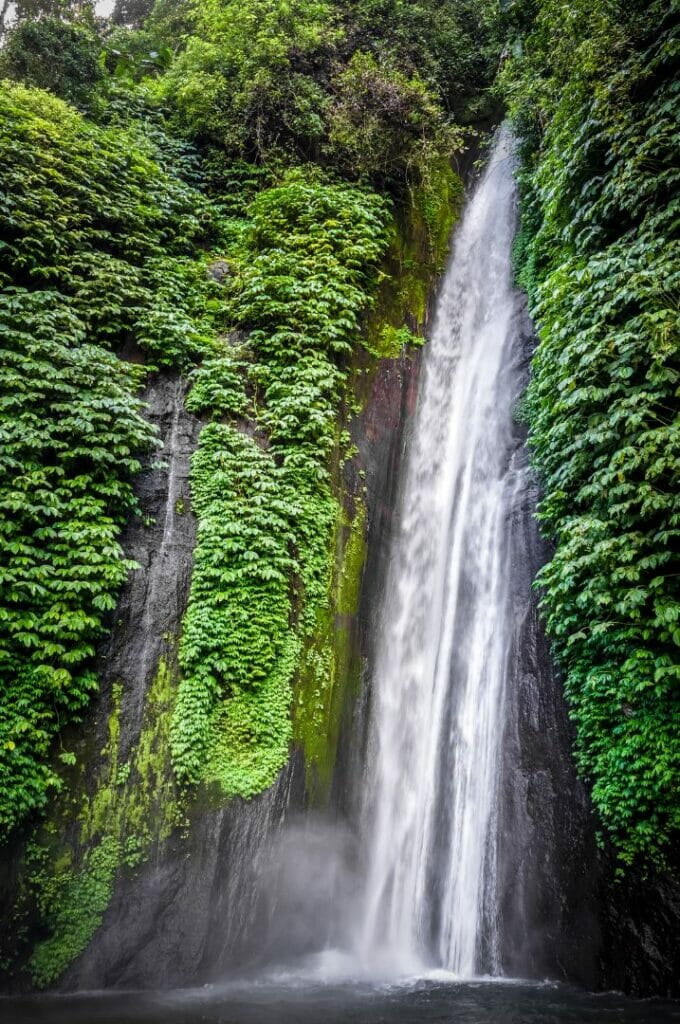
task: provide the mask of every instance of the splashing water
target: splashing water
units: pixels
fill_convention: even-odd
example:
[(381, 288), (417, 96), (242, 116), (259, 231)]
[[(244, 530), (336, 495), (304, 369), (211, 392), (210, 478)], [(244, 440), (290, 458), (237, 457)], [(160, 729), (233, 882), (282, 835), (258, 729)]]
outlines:
[(517, 396), (512, 367), (512, 323), (515, 306), (510, 256), (515, 226), (512, 139), (502, 128), (489, 164), (465, 210), (455, 238), (451, 262), (443, 283), (434, 329), (426, 351), (413, 435), (410, 440), (400, 513), (400, 528), (390, 555), (374, 675), (363, 823), (367, 877), (356, 951), (364, 961), (388, 959), (401, 969), (434, 963), (463, 977), (500, 972), (497, 894), (497, 811), (505, 679), (512, 622), (507, 590), (507, 512), (525, 481), (512, 451), (512, 407)]

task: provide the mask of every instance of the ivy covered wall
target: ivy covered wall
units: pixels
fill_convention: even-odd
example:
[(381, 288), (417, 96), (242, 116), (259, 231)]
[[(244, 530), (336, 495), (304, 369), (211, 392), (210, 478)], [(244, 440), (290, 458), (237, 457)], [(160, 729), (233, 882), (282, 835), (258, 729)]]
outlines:
[[(361, 483), (347, 490), (348, 473), (360, 482), (349, 426), (380, 363), (420, 341), (429, 290), (441, 267), (462, 188), (450, 161), (461, 140), (457, 130), (412, 142), (414, 163), (371, 169), (314, 165), (282, 152), (249, 162), (218, 140), (183, 139), (180, 114), (159, 106), (154, 94), (171, 88), (153, 70), (145, 77), (134, 55), (107, 59), (80, 111), (45, 91), (7, 80), (0, 103), (0, 193), (4, 205), (0, 265), (4, 283), (2, 428), (4, 440), (0, 498), (7, 510), (2, 623), (3, 682), (0, 801), (6, 833), (21, 856), (9, 893), (11, 926), (0, 959), (9, 976), (40, 987), (55, 983), (87, 946), (101, 924), (121, 876), (131, 877), (170, 841), (184, 843), (200, 807), (253, 796), (273, 785), (294, 747), (304, 755), (307, 798), (322, 802), (329, 791), (343, 710), (356, 669), (351, 648), (368, 523)], [(97, 695), (105, 637), (155, 623), (123, 623), (117, 601), (125, 581), (147, 571), (122, 550), (123, 530), (158, 530), (134, 483), (140, 471), (158, 474), (160, 440), (139, 398), (142, 385), (150, 394), (171, 374), (186, 377), (186, 411), (203, 424), (192, 461), (189, 494), (167, 516), (196, 516), (197, 536), (187, 609), (149, 678), (111, 678)], [(25, 29), (21, 25), (3, 61), (14, 77), (32, 78), (15, 60)], [(423, 102), (424, 89), (403, 77), (402, 104)], [(130, 703), (140, 706), (134, 731), (125, 717)], [(422, 116), (444, 118), (434, 98)], [(39, 82), (72, 98), (61, 80)], [(387, 111), (370, 112), (378, 132)], [(51, 25), (45, 46), (62, 31)]]
[(545, 493), (538, 512), (545, 531), (556, 543), (555, 555), (540, 575), (544, 609), (576, 728), (578, 766), (589, 784), (604, 834), (614, 842), (621, 868), (672, 864), (680, 825), (678, 782), (680, 775), (680, 608), (676, 554), (680, 535), (678, 385), (679, 381), (678, 288), (680, 281), (678, 218), (680, 85), (677, 78), (678, 20), (673, 5), (586, 0), (565, 6), (545, 0), (537, 6), (517, 2), (508, 10), (516, 45), (501, 78), (521, 139), (522, 228), (515, 248), (519, 279), (528, 292), (539, 339), (526, 406), (533, 457)]
[[(138, 125), (97, 126), (48, 93), (5, 82), (0, 93), (0, 201), (3, 213), (0, 241), (0, 345), (2, 349), (0, 372), (0, 583), (0, 675), (3, 697), (0, 713), (0, 825), (5, 832), (44, 804), (61, 784), (50, 757), (59, 728), (83, 712), (97, 686), (91, 659), (131, 565), (119, 545), (121, 527), (137, 508), (131, 486), (141, 455), (152, 450), (155, 442), (137, 395), (145, 370), (116, 356), (116, 348), (138, 347), (150, 364), (178, 365), (198, 351), (209, 328), (211, 287), (195, 253), (204, 236), (204, 200), (179, 177), (163, 170), (161, 154)], [(70, 752), (58, 755), (68, 764)]]

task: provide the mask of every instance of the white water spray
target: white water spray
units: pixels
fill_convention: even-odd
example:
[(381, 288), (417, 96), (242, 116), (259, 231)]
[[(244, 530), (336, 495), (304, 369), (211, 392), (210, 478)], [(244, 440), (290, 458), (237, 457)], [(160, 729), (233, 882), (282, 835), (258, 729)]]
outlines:
[(362, 959), (405, 970), (430, 962), (464, 977), (499, 972), (496, 839), (504, 692), (512, 618), (507, 596), (506, 517), (524, 475), (512, 458), (512, 408), (516, 397), (511, 362), (514, 305), (510, 255), (516, 220), (511, 138), (502, 129), (491, 159), (456, 232), (451, 263), (443, 283), (434, 329), (426, 350), (413, 435), (410, 440), (398, 531), (387, 576), (373, 684), (363, 834), (366, 843), (367, 877), (358, 951)]

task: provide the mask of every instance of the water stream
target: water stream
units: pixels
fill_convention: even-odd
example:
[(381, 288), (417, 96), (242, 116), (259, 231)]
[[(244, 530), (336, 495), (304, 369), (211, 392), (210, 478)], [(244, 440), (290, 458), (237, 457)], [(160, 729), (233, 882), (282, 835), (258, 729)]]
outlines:
[(514, 460), (512, 412), (516, 394), (511, 347), (516, 295), (512, 287), (510, 253), (516, 223), (511, 138), (502, 130), (487, 168), (464, 212), (440, 295), (435, 325), (425, 353), (418, 408), (405, 471), (399, 531), (390, 556), (372, 687), (371, 719), (362, 829), (368, 866), (359, 947), (364, 958), (392, 959), (406, 967), (432, 961), (461, 977), (499, 972), (497, 876), (497, 812), (506, 679), (512, 623), (507, 584), (507, 514), (524, 483), (524, 468)]

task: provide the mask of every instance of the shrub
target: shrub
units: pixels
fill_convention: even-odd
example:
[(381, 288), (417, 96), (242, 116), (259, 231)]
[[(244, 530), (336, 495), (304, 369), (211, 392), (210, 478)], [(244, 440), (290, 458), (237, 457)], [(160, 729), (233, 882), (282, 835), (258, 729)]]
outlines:
[(378, 183), (393, 183), (417, 179), (432, 162), (434, 154), (441, 152), (450, 155), (459, 143), (459, 137), (446, 123), (435, 100), (417, 74), (408, 77), (398, 71), (379, 65), (370, 53), (356, 52), (348, 65), (339, 73), (334, 83), (336, 97), (331, 114), (330, 141), (333, 155), (355, 176), (365, 175)]
[(0, 55), (0, 73), (28, 85), (48, 90), (61, 98), (82, 108), (90, 107), (95, 92), (103, 77), (100, 59), (101, 45), (94, 33), (83, 25), (73, 24), (52, 17), (37, 21), (21, 21), (12, 30)]

